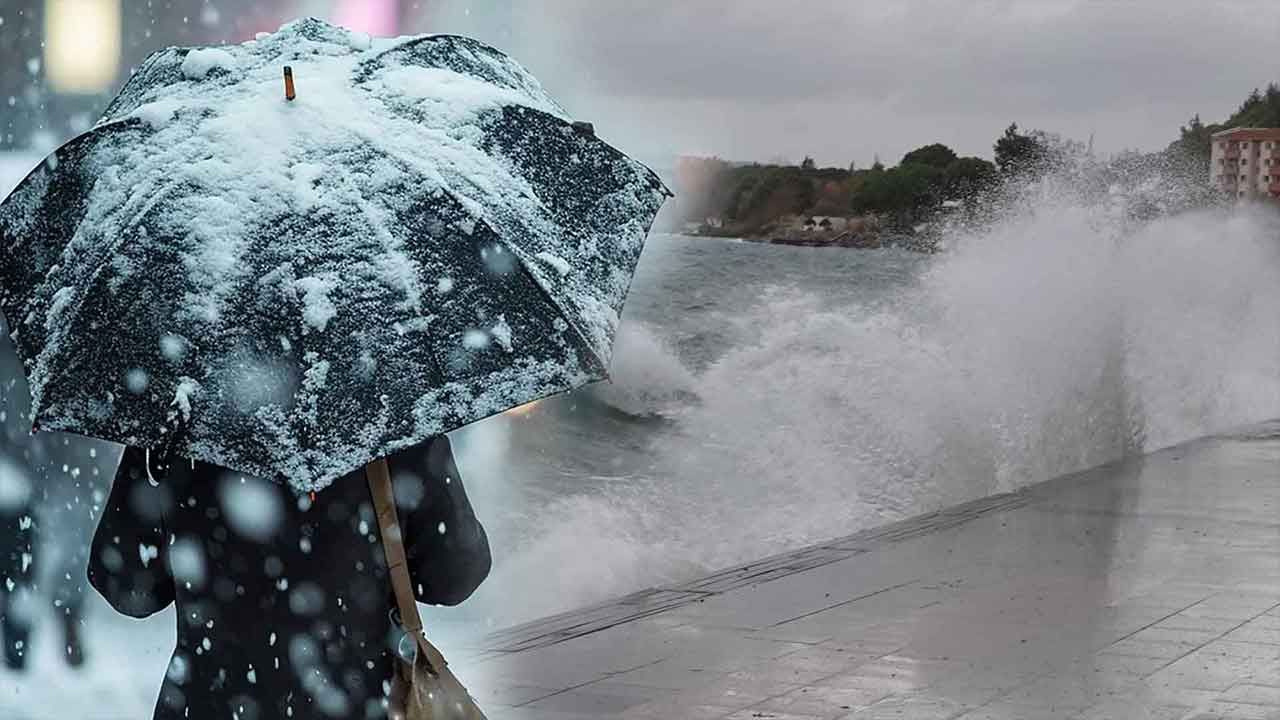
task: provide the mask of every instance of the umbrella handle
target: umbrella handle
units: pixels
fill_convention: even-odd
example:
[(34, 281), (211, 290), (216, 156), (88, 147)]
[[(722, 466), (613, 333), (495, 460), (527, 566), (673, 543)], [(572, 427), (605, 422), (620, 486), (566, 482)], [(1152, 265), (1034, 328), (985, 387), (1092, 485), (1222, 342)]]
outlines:
[[(178, 438), (186, 429), (186, 423), (180, 413), (170, 420), (173, 424), (172, 429), (164, 438), (159, 450), (161, 454), (157, 463), (157, 470), (159, 474), (159, 478), (153, 473), (151, 460), (152, 452), (150, 447), (144, 448), (144, 456), (147, 478), (152, 487), (158, 487), (161, 479), (167, 476), (174, 462), (174, 453)], [(194, 469), (194, 459), (192, 463)]]

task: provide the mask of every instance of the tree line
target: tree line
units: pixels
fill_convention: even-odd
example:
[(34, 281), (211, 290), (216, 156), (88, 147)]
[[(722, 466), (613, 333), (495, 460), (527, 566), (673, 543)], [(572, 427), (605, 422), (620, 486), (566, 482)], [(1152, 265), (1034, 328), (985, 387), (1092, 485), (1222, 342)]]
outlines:
[[(1132, 191), (1134, 213), (1152, 215), (1206, 204), (1219, 199), (1208, 185), (1212, 134), (1232, 127), (1280, 127), (1280, 86), (1272, 83), (1263, 90), (1254, 90), (1224, 123), (1204, 123), (1197, 114), (1180, 130), (1179, 137), (1159, 152), (1121, 152), (1105, 161), (1094, 158), (1085, 144), (1042, 130), (1025, 131), (1012, 123), (993, 144), (994, 163), (978, 157), (962, 157), (945, 145), (936, 142), (910, 151), (892, 168), (876, 160), (869, 168), (822, 168), (807, 156), (798, 166), (779, 164), (732, 164), (716, 158), (687, 161), (686, 173), (697, 180), (687, 187), (682, 181), (681, 214), (684, 220), (722, 219), (725, 234), (752, 234), (788, 215), (837, 216), (876, 214), (894, 225), (909, 227), (932, 216), (946, 203), (971, 209), (980, 204), (983, 197), (1013, 180), (1057, 171), (1075, 177), (1078, 193), (1098, 198), (1117, 185)], [(1141, 188), (1154, 182), (1160, 186), (1151, 198), (1143, 198)]]
[(697, 221), (712, 216), (723, 220), (729, 233), (750, 233), (788, 215), (837, 216), (876, 214), (898, 225), (908, 226), (927, 218), (949, 200), (969, 207), (1006, 177), (1045, 168), (1066, 151), (1070, 145), (1050, 134), (1038, 131), (1023, 134), (1014, 124), (995, 142), (995, 163), (978, 157), (963, 157), (942, 143), (928, 144), (906, 153), (895, 167), (887, 167), (877, 159), (869, 168), (821, 168), (808, 156), (797, 166), (773, 164), (736, 165), (717, 159), (688, 160), (684, 172), (696, 179), (691, 198), (686, 197), (685, 219)]

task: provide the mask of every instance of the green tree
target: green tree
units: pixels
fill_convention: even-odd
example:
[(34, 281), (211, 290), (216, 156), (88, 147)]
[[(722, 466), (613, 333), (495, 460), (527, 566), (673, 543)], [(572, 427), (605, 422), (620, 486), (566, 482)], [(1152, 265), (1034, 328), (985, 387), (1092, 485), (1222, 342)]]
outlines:
[(1180, 136), (1166, 150), (1165, 156), (1169, 165), (1181, 175), (1207, 181), (1210, 170), (1212, 135), (1222, 129), (1220, 125), (1213, 124), (1205, 125), (1198, 114), (1193, 116), (1187, 125), (1180, 127)]
[(1264, 92), (1255, 88), (1233, 116), (1224, 124), (1228, 127), (1280, 127), (1280, 87), (1273, 83), (1268, 85)]
[(730, 195), (724, 214), (725, 218), (734, 221), (744, 218), (748, 211), (748, 201), (753, 195), (760, 182), (760, 175), (752, 174), (741, 179)]
[(902, 158), (901, 165), (905, 165), (914, 163), (928, 165), (940, 169), (945, 169), (959, 158), (957, 154), (947, 146), (939, 143), (935, 143), (921, 147), (909, 152)]
[(877, 171), (869, 173), (852, 201), (852, 208), (859, 213), (872, 212), (887, 215), (897, 224), (909, 224), (921, 218), (936, 207), (942, 200), (937, 191), (943, 171), (929, 165), (913, 163), (886, 170)]
[(997, 167), (985, 159), (974, 157), (958, 158), (946, 167), (944, 184), (948, 198), (972, 200), (995, 183), (997, 176)]
[(791, 190), (793, 201), (791, 213), (798, 214), (807, 212), (813, 207), (817, 200), (818, 192), (814, 181), (802, 174), (796, 174), (788, 179), (787, 186)]
[(1017, 124), (1013, 123), (1006, 130), (1003, 136), (996, 141), (994, 148), (995, 162), (1002, 174), (1011, 175), (1035, 171), (1041, 169), (1046, 160), (1047, 150), (1034, 134), (1023, 134), (1019, 132)]

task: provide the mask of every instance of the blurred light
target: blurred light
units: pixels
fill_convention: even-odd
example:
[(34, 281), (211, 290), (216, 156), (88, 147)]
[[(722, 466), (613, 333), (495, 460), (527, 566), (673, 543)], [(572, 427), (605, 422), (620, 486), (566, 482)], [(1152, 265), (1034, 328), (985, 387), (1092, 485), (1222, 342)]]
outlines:
[(527, 415), (537, 408), (540, 401), (534, 401), (527, 404), (509, 410), (504, 414), (514, 417), (522, 417)]
[(339, 0), (334, 12), (334, 22), (338, 25), (354, 31), (363, 32), (373, 36), (390, 37), (399, 35), (399, 0)]
[(109, 90), (117, 79), (120, 70), (122, 13), (120, 0), (46, 0), (45, 21), (45, 70), (50, 88), (56, 92), (86, 94), (93, 94)]

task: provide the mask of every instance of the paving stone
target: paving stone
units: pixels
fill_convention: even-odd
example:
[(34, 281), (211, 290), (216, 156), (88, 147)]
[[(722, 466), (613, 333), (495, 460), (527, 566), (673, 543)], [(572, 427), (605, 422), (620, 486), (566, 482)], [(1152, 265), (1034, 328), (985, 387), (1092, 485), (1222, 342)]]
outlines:
[(659, 700), (671, 699), (672, 691), (666, 690), (620, 685), (608, 685), (593, 684), (577, 689), (569, 690), (542, 698), (525, 704), (519, 707), (535, 710), (578, 713), (599, 716), (620, 713), (628, 708)]
[(1150, 675), (1151, 682), (1164, 685), (1199, 690), (1211, 690), (1224, 691), (1237, 683), (1251, 679), (1261, 666), (1260, 660), (1243, 655), (1206, 647), (1180, 659)]
[(1166, 625), (1158, 624), (1142, 630), (1132, 635), (1129, 639), (1140, 642), (1171, 643), (1186, 647), (1188, 651), (1202, 646), (1222, 636), (1224, 633), (1211, 630), (1197, 630), (1171, 627)]
[(1192, 707), (1175, 705), (1159, 705), (1135, 701), (1111, 700), (1085, 710), (1078, 714), (1071, 716), (1071, 720), (1181, 720), (1194, 711)]
[(531, 708), (526, 706), (511, 708), (499, 708), (492, 712), (485, 710), (488, 720), (595, 720), (599, 718), (598, 714), (549, 710)]
[(497, 705), (518, 706), (560, 692), (560, 690), (532, 686), (514, 685), (474, 685), (468, 685), (468, 689), (482, 707), (487, 708)]
[(750, 677), (738, 677), (721, 680), (698, 688), (681, 691), (675, 696), (675, 700), (695, 705), (713, 705), (740, 709), (779, 695), (785, 694), (799, 687), (799, 684), (765, 681)]
[(1111, 644), (1101, 651), (1104, 655), (1118, 655), (1160, 659), (1168, 662), (1185, 655), (1196, 649), (1196, 645), (1185, 643), (1143, 640), (1134, 636)]
[(756, 719), (771, 720), (829, 720), (830, 716), (812, 715), (805, 715), (751, 708), (739, 711), (728, 716), (728, 720), (752, 720)]
[(1196, 708), (1186, 716), (1186, 720), (1280, 720), (1280, 713), (1276, 709), (1263, 706), (1245, 704), (1221, 702), (1214, 702), (1203, 708)]
[[(1246, 683), (1240, 683), (1229, 688), (1221, 697), (1222, 701), (1259, 705), (1265, 705), (1280, 708), (1280, 687), (1273, 685), (1265, 685)], [(1276, 678), (1277, 682), (1280, 682), (1280, 678)]]
[(1265, 596), (1231, 593), (1222, 593), (1206, 599), (1184, 611), (1188, 615), (1194, 616), (1201, 615), (1213, 617), (1249, 619), (1265, 613), (1279, 604), (1280, 599), (1270, 595)]
[(969, 711), (959, 716), (957, 720), (1067, 720), (1073, 716), (1074, 710), (1069, 708), (1056, 709), (1039, 706), (1028, 706), (1000, 701), (996, 701)]
[(893, 696), (844, 716), (846, 720), (950, 720), (958, 717), (970, 709), (954, 701), (923, 695)]
[(650, 703), (630, 708), (617, 716), (623, 720), (673, 720), (677, 718), (681, 720), (720, 720), (734, 713), (735, 709), (721, 706), (690, 704), (682, 700), (668, 700)]
[(1021, 686), (1002, 696), (1000, 700), (1008, 703), (1055, 709), (1073, 709), (1080, 710), (1113, 699), (1130, 695), (1138, 685), (1138, 681), (1131, 678), (1096, 676), (1083, 677), (1070, 676), (1066, 677), (1043, 677)]
[(872, 705), (888, 697), (891, 693), (882, 689), (829, 687), (820, 685), (815, 685), (798, 688), (782, 695), (774, 697), (752, 706), (753, 709), (790, 713), (814, 715), (825, 717), (842, 716), (852, 711)]
[(1265, 615), (1249, 621), (1225, 634), (1222, 639), (1226, 641), (1231, 641), (1275, 645), (1280, 645), (1280, 618)]
[(1222, 635), (1242, 624), (1242, 620), (1231, 618), (1220, 618), (1197, 615), (1190, 615), (1180, 612), (1158, 623), (1153, 627), (1177, 630), (1197, 631)]
[(676, 660), (665, 660), (629, 671), (608, 676), (608, 682), (669, 689), (685, 689), (702, 686), (728, 677), (726, 673), (691, 668)]

